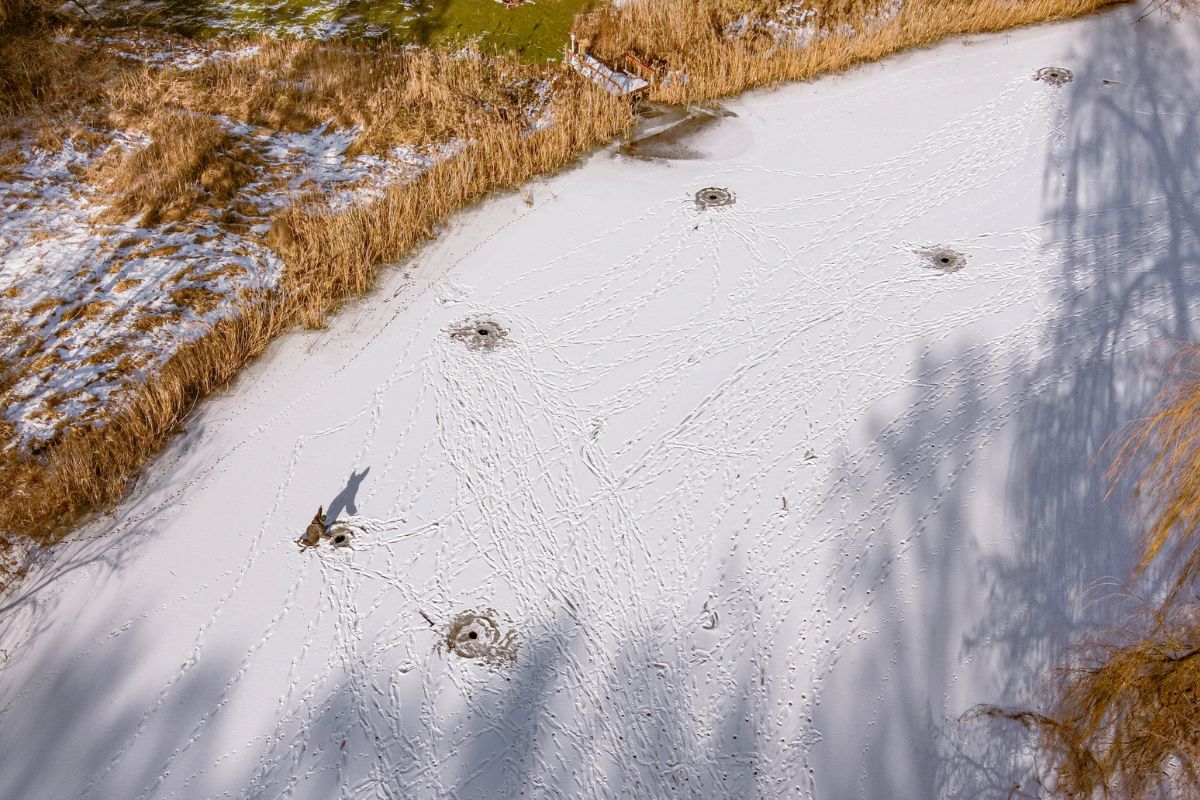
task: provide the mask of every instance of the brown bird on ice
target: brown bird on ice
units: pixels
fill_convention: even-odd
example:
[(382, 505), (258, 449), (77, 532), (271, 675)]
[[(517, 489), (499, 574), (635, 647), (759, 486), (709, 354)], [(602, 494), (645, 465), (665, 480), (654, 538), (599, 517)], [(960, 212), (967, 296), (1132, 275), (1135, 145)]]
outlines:
[(318, 510), (313, 519), (307, 527), (304, 535), (295, 541), (299, 545), (303, 548), (316, 546), (322, 538), (328, 535), (326, 524), (326, 516), (321, 505)]

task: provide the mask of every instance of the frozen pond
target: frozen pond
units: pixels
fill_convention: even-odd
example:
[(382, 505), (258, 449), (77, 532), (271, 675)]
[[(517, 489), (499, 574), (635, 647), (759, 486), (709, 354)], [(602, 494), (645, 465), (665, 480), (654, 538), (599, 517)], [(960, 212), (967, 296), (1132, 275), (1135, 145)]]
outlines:
[[(678, 160), (599, 153), (578, 168), (462, 214), (445, 235), (321, 332), (288, 336), (197, 416), (121, 507), (59, 548), (18, 594), (0, 603), (0, 798), (278, 798), (1009, 798), (1038, 792), (1018, 730), (955, 721), (977, 702), (1022, 703), (1076, 630), (1112, 618), (1104, 581), (1127, 574), (1134, 526), (1120, 497), (1106, 503), (1097, 450), (1156, 390), (1162, 342), (1191, 336), (1200, 303), (1197, 23), (1132, 22), (1136, 8), (1072, 23), (954, 42), (832, 78), (729, 101), (731, 115), (698, 131)], [(302, 551), (294, 543), (321, 504), (347, 537)]]

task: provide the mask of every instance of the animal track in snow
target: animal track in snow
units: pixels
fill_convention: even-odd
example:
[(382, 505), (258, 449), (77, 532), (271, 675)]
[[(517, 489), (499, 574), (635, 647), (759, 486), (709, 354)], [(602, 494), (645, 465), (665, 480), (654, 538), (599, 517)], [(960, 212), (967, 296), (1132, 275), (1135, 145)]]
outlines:
[[(308, 797), (316, 785), (341, 798), (516, 796), (532, 787), (567, 796), (719, 797), (740, 783), (764, 797), (813, 797), (809, 751), (823, 737), (814, 720), (835, 665), (863, 641), (877, 640), (880, 586), (909, 578), (910, 550), (946, 545), (929, 531), (1022, 402), (1058, 386), (1058, 373), (1014, 389), (1009, 368), (1038, 350), (1056, 308), (1036, 298), (1090, 292), (1090, 275), (1056, 276), (1062, 249), (1087, 245), (1087, 233), (1046, 244), (1043, 229), (945, 231), (961, 204), (1010, 188), (1023, 155), (1042, 157), (1053, 136), (1012, 122), (1056, 113), (1057, 92), (1037, 91), (1021, 64), (993, 97), (873, 163), (825, 171), (786, 160), (672, 183), (657, 202), (634, 199), (580, 231), (567, 247), (526, 251), (498, 270), (490, 243), (410, 310), (392, 317), (336, 370), (337, 386), (297, 401), (239, 444), (282, 446), (265, 510), (253, 523), (246, 559), (218, 581), (217, 604), (172, 674), (152, 682), (146, 710), (89, 787), (93, 800), (115, 796), (125, 770), (161, 732), (182, 689), (234, 633), (246, 639), (206, 708), (154, 763), (142, 797), (187, 800), (222, 782), (244, 799)], [(353, 532), (353, 547), (278, 565), (295, 525), (303, 525), (315, 489), (347, 461), (373, 469), (357, 501), (365, 513), (335, 521)], [(888, 271), (899, 239), (952, 234), (989, 269), (962, 271), (951, 293), (933, 292), (921, 269)], [(206, 500), (237, 489), (232, 473), (261, 464), (240, 452), (220, 469), (189, 475), (185, 495), (163, 491), (171, 515), (188, 520), (177, 500)], [(728, 205), (697, 230), (686, 193), (701, 182), (755, 186), (755, 209)], [(245, 700), (272, 715), (243, 739), (230, 733), (232, 704)], [(977, 337), (974, 327), (1016, 310), (1029, 322)], [(465, 353), (513, 343), (506, 329), (475, 309), (493, 309), (521, 342), (491, 359)], [(1155, 252), (1158, 233), (1141, 229), (1126, 245)], [(853, 439), (867, 419), (880, 433), (868, 442)], [(240, 761), (254, 765), (246, 781), (229, 781)], [(255, 616), (260, 588), (277, 607)], [(934, 358), (951, 342), (961, 349), (942, 365)], [(898, 407), (885, 401), (907, 392), (921, 401)], [(166, 603), (139, 624), (177, 613)], [(968, 388), (979, 408), (959, 407)], [(890, 461), (900, 451), (913, 457), (899, 468)]]

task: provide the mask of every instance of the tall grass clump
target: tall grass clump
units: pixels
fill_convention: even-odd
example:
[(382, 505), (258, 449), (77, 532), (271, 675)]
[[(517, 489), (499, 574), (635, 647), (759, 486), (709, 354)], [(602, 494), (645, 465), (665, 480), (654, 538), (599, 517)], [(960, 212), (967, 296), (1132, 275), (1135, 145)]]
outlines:
[[(45, 126), (47, 116), (65, 111), (73, 114), (94, 104), (110, 74), (129, 65), (82, 38), (86, 31), (74, 31), (81, 36), (56, 36), (56, 34), (73, 32), (71, 20), (59, 12), (61, 4), (44, 0), (0, 0), (0, 139), (11, 137), (16, 124)], [(28, 115), (35, 119), (13, 119)]]
[(805, 16), (797, 16), (796, 5), (768, 0), (643, 0), (608, 7), (580, 20), (576, 33), (593, 54), (613, 60), (629, 53), (677, 77), (655, 91), (655, 99), (673, 103), (701, 102), (763, 86), (837, 72), (909, 49), (925, 46), (949, 36), (997, 31), (1032, 23), (1072, 18), (1113, 4), (1114, 0), (910, 0), (900, 4), (887, 0), (812, 0), (804, 4)]
[(55, 17), (56, 4), (47, 0), (0, 0), (0, 33), (12, 33), (13, 31), (45, 25)]
[(1145, 576), (1153, 565), (1159, 593), (1110, 630), (1089, 634), (1048, 678), (1043, 712), (983, 707), (974, 712), (1018, 721), (1034, 733), (1040, 757), (1050, 768), (1054, 796), (1069, 800), (1181, 798), (1200, 798), (1200, 599), (1194, 594), (1200, 577), (1200, 345), (1185, 345), (1169, 371), (1169, 379), (1146, 416), (1122, 431), (1109, 475), (1113, 483), (1132, 482), (1136, 503), (1146, 519), (1135, 577)]
[(1200, 346), (1188, 346), (1177, 355), (1168, 381), (1153, 405), (1150, 414), (1130, 426), (1110, 471), (1110, 477), (1115, 483), (1124, 479), (1132, 480), (1139, 503), (1148, 513), (1147, 524), (1141, 541), (1137, 573), (1144, 573), (1155, 560), (1165, 561), (1167, 574), (1171, 575), (1162, 607), (1168, 609), (1200, 580)]
[(257, 161), (256, 155), (238, 143), (213, 117), (168, 110), (153, 117), (147, 126), (150, 142), (146, 147), (133, 150), (112, 162), (104, 164), (97, 170), (99, 179), (113, 197), (104, 218), (114, 220), (122, 220), (137, 215), (144, 226), (185, 218), (203, 204), (223, 204), (233, 199), (240, 187), (256, 176), (253, 166)]
[(1160, 610), (1129, 616), (1119, 628), (1093, 635), (1073, 648), (1066, 664), (1050, 675), (1048, 708), (1043, 712), (982, 706), (971, 713), (1016, 721), (1033, 732), (1040, 761), (1049, 769), (1042, 782), (1052, 797), (1068, 800), (1151, 800), (1200, 797), (1200, 618), (1200, 607), (1190, 604), (1175, 606), (1164, 616)]

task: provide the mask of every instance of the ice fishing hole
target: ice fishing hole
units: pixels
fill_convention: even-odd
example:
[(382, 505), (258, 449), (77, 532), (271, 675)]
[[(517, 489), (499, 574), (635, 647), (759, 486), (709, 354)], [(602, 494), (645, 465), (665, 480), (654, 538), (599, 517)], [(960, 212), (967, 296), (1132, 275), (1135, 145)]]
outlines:
[(963, 253), (948, 247), (938, 245), (915, 249), (914, 253), (926, 267), (945, 274), (957, 272), (963, 269), (967, 263), (967, 256)]
[(734, 195), (730, 190), (720, 187), (709, 187), (703, 189), (696, 193), (695, 198), (698, 207), (702, 209), (732, 205), (736, 199)]
[(506, 330), (495, 321), (485, 318), (476, 317), (465, 321), (450, 329), (451, 337), (464, 341), (470, 350), (492, 350), (502, 345), (508, 334)]
[(1051, 66), (1038, 69), (1034, 76), (1035, 80), (1041, 81), (1053, 86), (1060, 87), (1073, 81), (1073, 71), (1063, 67)]
[(439, 645), (439, 649), (466, 659), (478, 659), (486, 663), (497, 666), (515, 661), (518, 644), (516, 632), (508, 621), (491, 608), (477, 611), (463, 611), (452, 620)]

